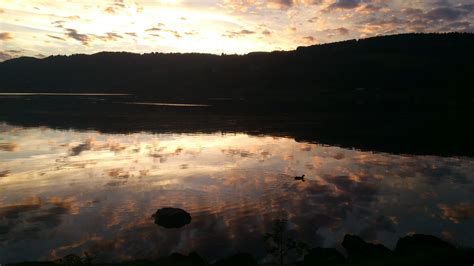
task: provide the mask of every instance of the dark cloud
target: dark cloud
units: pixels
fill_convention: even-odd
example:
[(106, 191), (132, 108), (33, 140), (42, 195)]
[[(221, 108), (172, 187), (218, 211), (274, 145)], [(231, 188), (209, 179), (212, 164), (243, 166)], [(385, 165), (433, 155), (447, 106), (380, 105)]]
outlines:
[(64, 28), (64, 25), (65, 21), (63, 20), (57, 20), (50, 23), (53, 24), (55, 27), (60, 28)]
[(52, 35), (47, 34), (48, 37), (59, 40), (64, 41), (66, 41), (64, 38)]
[(5, 177), (9, 175), (10, 173), (10, 171), (8, 170), (3, 170), (5, 171), (0, 171), (0, 177)]
[(41, 206), (41, 200), (38, 198), (30, 198), (32, 199), (27, 199), (20, 202), (16, 204), (10, 205), (8, 205), (0, 207), (0, 217), (4, 217), (8, 219), (15, 219), (19, 217), (22, 213), (30, 211), (39, 209)]
[(88, 47), (91, 40), (91, 38), (89, 35), (83, 34), (78, 33), (75, 29), (71, 29), (70, 28), (66, 29), (66, 36), (67, 36), (80, 42), (84, 45)]
[(113, 1), (112, 5), (111, 5), (104, 9), (104, 12), (111, 14), (115, 14), (121, 9), (125, 8), (126, 6), (123, 0), (117, 0)]
[(394, 217), (390, 218), (389, 218), (385, 216), (381, 215), (379, 216), (374, 218), (370, 218), (370, 219), (374, 219), (369, 222), (369, 226), (368, 226), (362, 230), (361, 231), (358, 235), (364, 239), (369, 240), (376, 240), (377, 238), (377, 233), (380, 232), (396, 233), (397, 232), (396, 227), (396, 221)]
[(291, 7), (293, 4), (293, 0), (269, 0), (268, 3), (269, 7), (277, 8), (281, 9), (285, 9)]
[[(380, 12), (367, 12), (366, 16), (362, 17), (358, 23), (362, 37), (384, 34), (391, 34), (411, 32), (446, 32), (457, 31), (468, 32), (474, 27), (470, 22), (471, 15), (474, 11), (474, 5), (470, 4), (464, 5), (459, 5), (451, 4), (446, 1), (431, 4), (433, 9), (410, 8), (396, 9), (387, 8), (381, 17)], [(383, 6), (383, 5), (377, 2), (377, 6)]]
[(222, 153), (233, 156), (239, 156), (245, 158), (251, 157), (255, 157), (257, 155), (251, 152), (246, 150), (236, 149), (224, 149), (220, 151), (222, 152)]
[[(6, 151), (10, 152), (17, 151), (19, 147), (18, 144), (14, 143), (0, 143), (0, 151)], [(11, 56), (9, 52), (8, 55), (10, 55)]]
[(460, 172), (455, 170), (447, 164), (434, 167), (428, 164), (420, 164), (419, 172), (426, 178), (426, 182), (430, 184), (439, 184), (445, 182), (451, 182), (459, 184), (468, 184), (472, 182), (468, 177)]
[(164, 30), (160, 27), (151, 27), (153, 28), (149, 28), (144, 31), (160, 31)]
[(0, 61), (2, 61), (7, 60), (12, 58), (12, 55), (8, 53), (4, 52), (0, 52)]
[(193, 30), (191, 31), (185, 32), (186, 35), (197, 35), (198, 33), (199, 32)]
[(9, 32), (1, 32), (0, 35), (0, 39), (1, 41), (5, 41), (12, 40), (13, 39), (13, 35)]
[(304, 41), (312, 43), (315, 42), (316, 39), (312, 36), (307, 36), (303, 37), (303, 39)]
[(444, 7), (442, 8), (438, 8), (428, 12), (425, 17), (432, 20), (446, 20), (451, 21), (455, 20), (459, 18), (463, 15), (463, 12), (457, 9), (456, 9)]
[(5, 52), (13, 54), (18, 54), (22, 52), (22, 50), (6, 50)]
[(308, 18), (307, 22), (312, 23), (316, 22), (320, 19), (317, 17), (313, 17), (309, 19)]
[(137, 37), (137, 34), (133, 32), (126, 32), (125, 34), (133, 37)]
[(51, 198), (44, 200), (38, 197), (32, 197), (12, 205), (0, 206), (0, 215), (3, 219), (0, 222), (0, 235), (4, 235), (5, 239), (10, 243), (28, 240), (38, 237), (38, 233), (43, 230), (53, 229), (61, 224), (63, 216), (72, 212), (74, 208), (72, 200), (65, 200), (58, 198)]
[(350, 31), (346, 28), (345, 27), (341, 27), (334, 30), (336, 31), (341, 35), (345, 35), (349, 34)]
[(359, 0), (338, 0), (332, 4), (327, 8), (330, 9), (352, 9), (358, 7), (361, 3), (363, 1)]
[(243, 36), (255, 34), (255, 33), (256, 32), (252, 31), (246, 29), (244, 29), (240, 31), (226, 31), (222, 36), (230, 38), (239, 37), (243, 37)]
[(361, 13), (367, 13), (378, 12), (382, 10), (383, 8), (387, 8), (387, 5), (385, 4), (380, 3), (376, 4), (367, 4), (362, 6), (360, 10)]
[(474, 24), (470, 24), (472, 23), (468, 21), (457, 21), (450, 23), (443, 26), (444, 27), (439, 28), (439, 31), (446, 32), (452, 31), (467, 32), (471, 32)]
[(116, 33), (110, 32), (107, 33), (103, 36), (94, 36), (98, 39), (99, 39), (103, 41), (115, 41), (115, 40), (123, 38), (122, 36)]
[(441, 215), (443, 219), (446, 219), (452, 221), (452, 222), (457, 224), (458, 223), (462, 220), (473, 219), (474, 217), (474, 203), (461, 203), (452, 207), (451, 207), (445, 204), (440, 204), (437, 206), (441, 209), (442, 213)]
[[(177, 38), (181, 38), (182, 37), (180, 33), (177, 31), (172, 29), (164, 28), (165, 25), (162, 23), (160, 23), (156, 26), (145, 30), (145, 31), (150, 32), (164, 32), (172, 34), (173, 36)], [(155, 34), (150, 34), (150, 35), (159, 37), (158, 36), (160, 35)]]
[(89, 140), (84, 143), (82, 143), (76, 146), (71, 148), (70, 153), (71, 156), (76, 156), (83, 152), (84, 151), (91, 150), (92, 148), (92, 141)]
[[(115, 41), (123, 38), (123, 36), (117, 33), (112, 32), (108, 32), (103, 35), (85, 34), (78, 33), (77, 30), (68, 28), (67, 27), (65, 35), (71, 38), (81, 42), (84, 46), (89, 46), (90, 44), (93, 40), (110, 41)], [(56, 36), (50, 35), (48, 35), (49, 37), (54, 38), (60, 40), (65, 40), (61, 38)]]

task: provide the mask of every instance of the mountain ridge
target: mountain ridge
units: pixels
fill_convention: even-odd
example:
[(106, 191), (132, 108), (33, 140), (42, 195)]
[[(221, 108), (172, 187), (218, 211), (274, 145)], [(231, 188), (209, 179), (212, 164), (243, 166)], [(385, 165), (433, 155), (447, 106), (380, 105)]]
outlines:
[(401, 34), (301, 47), (291, 51), (257, 52), (241, 55), (229, 55), (165, 53), (136, 54), (125, 52), (102, 52), (91, 55), (52, 56), (42, 59), (21, 58), (0, 62), (0, 92), (22, 92), (125, 93), (162, 100), (203, 102), (211, 98), (225, 98), (257, 103), (300, 103), (320, 106), (324, 109), (329, 103), (333, 103), (329, 108), (337, 108), (342, 105), (355, 106), (367, 103), (371, 106), (408, 105), (425, 109), (427, 105), (472, 108), (474, 76), (474, 48), (474, 34), (464, 33), (431, 34)]

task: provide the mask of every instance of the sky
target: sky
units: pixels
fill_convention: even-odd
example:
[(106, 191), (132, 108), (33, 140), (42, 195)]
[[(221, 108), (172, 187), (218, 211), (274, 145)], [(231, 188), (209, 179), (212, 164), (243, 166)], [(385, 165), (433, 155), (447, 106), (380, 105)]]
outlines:
[(0, 0), (0, 61), (21, 56), (46, 57), (51, 55), (90, 54), (102, 51), (124, 51), (140, 53), (159, 52), (186, 52), (240, 54), (256, 51), (289, 50), (302, 46), (375, 36), (411, 32), (474, 32), (474, 2), (470, 0), (278, 0), (103, 0), (74, 0), (64, 1), (42, 0)]

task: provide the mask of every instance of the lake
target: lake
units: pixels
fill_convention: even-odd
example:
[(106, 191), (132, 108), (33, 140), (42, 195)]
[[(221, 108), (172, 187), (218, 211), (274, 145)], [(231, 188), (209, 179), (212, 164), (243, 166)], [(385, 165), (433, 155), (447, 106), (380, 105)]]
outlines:
[[(125, 133), (55, 127), (14, 125), (3, 122), (0, 126), (0, 263), (54, 259), (70, 254), (92, 253), (99, 261), (118, 261), (162, 257), (174, 252), (187, 254), (193, 251), (212, 261), (240, 252), (249, 252), (263, 262), (272, 259), (264, 250), (263, 235), (271, 230), (275, 219), (287, 219), (291, 237), (312, 246), (338, 247), (345, 233), (358, 234), (366, 240), (384, 244), (392, 249), (399, 237), (415, 233), (435, 235), (458, 245), (474, 246), (474, 205), (472, 198), (474, 191), (474, 158), (461, 156), (407, 155), (346, 148), (301, 140), (290, 136), (261, 133), (254, 134), (238, 129), (234, 132), (213, 130), (206, 132), (196, 130), (156, 132), (150, 130)], [(180, 207), (192, 215), (191, 223), (179, 229), (166, 229), (155, 224), (152, 215), (162, 207)], [(305, 174), (305, 182), (293, 178)]]

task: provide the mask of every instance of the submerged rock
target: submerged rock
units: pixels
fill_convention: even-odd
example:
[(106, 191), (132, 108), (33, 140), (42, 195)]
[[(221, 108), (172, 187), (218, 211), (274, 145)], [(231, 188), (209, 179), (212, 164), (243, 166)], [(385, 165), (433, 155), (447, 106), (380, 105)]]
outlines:
[(180, 228), (191, 222), (191, 215), (187, 212), (181, 209), (177, 208), (165, 207), (166, 208), (159, 209), (153, 216), (157, 225), (162, 226), (166, 228)]

